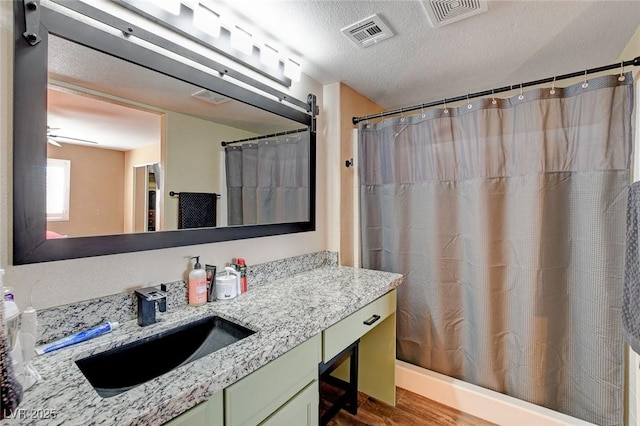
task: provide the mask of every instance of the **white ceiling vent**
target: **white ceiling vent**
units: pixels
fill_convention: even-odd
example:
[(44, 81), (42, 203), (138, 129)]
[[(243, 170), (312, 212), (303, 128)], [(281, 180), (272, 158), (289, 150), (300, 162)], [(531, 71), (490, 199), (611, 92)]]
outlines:
[(191, 95), (193, 97), (213, 104), (218, 105), (231, 100), (231, 99), (214, 92), (204, 89), (203, 89), (196, 92)]
[(439, 27), (453, 23), (473, 16), (488, 10), (487, 0), (422, 0), (433, 27)]
[(344, 28), (340, 31), (356, 44), (361, 47), (368, 47), (393, 36), (394, 35), (390, 28), (386, 25), (380, 16), (377, 15), (373, 15)]

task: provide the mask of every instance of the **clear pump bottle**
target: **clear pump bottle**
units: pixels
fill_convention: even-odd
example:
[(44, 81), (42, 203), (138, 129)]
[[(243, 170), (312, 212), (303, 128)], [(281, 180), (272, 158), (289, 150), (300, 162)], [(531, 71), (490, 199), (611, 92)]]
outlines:
[(207, 299), (207, 288), (206, 273), (199, 261), (199, 256), (195, 256), (191, 258), (196, 260), (193, 270), (189, 272), (188, 287), (188, 301), (190, 306), (200, 306), (206, 303)]

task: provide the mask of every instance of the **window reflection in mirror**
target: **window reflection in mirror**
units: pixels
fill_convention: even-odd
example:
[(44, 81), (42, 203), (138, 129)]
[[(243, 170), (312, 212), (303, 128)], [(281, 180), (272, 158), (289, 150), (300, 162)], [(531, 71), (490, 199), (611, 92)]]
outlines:
[[(309, 220), (309, 141), (307, 132), (295, 133), (300, 124), (192, 85), (54, 36), (49, 36), (49, 80), (47, 117), (48, 131), (47, 158), (71, 161), (68, 216), (47, 221), (47, 238), (86, 236), (161, 231), (198, 227), (216, 227), (304, 221)], [(288, 131), (286, 135), (221, 146), (221, 141), (228, 142)]]

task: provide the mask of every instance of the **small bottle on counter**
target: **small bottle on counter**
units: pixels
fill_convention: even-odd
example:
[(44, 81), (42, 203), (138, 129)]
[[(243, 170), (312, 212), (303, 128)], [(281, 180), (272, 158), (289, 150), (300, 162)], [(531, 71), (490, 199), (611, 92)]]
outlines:
[(207, 287), (207, 302), (212, 302), (216, 300), (215, 285), (215, 280), (217, 267), (214, 265), (210, 265), (206, 264), (205, 267)]
[(237, 258), (236, 262), (238, 266), (238, 269), (240, 273), (241, 289), (241, 293), (245, 293), (248, 289), (248, 287), (247, 272), (246, 274), (247, 268), (246, 263), (244, 258)]

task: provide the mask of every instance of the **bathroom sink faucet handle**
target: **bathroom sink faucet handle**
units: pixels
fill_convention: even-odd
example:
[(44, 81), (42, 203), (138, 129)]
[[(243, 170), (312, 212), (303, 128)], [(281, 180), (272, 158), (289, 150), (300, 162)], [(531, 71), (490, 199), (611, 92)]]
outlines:
[(164, 293), (164, 298), (158, 301), (159, 311), (162, 312), (166, 312), (167, 306), (166, 302), (167, 298), (167, 288), (166, 284), (161, 284), (160, 289), (161, 289), (161, 293)]
[(155, 304), (158, 303), (159, 311), (162, 312), (166, 312), (166, 292), (153, 287), (147, 287), (134, 291), (137, 299), (137, 321), (140, 326), (146, 326), (156, 322), (156, 315)]

